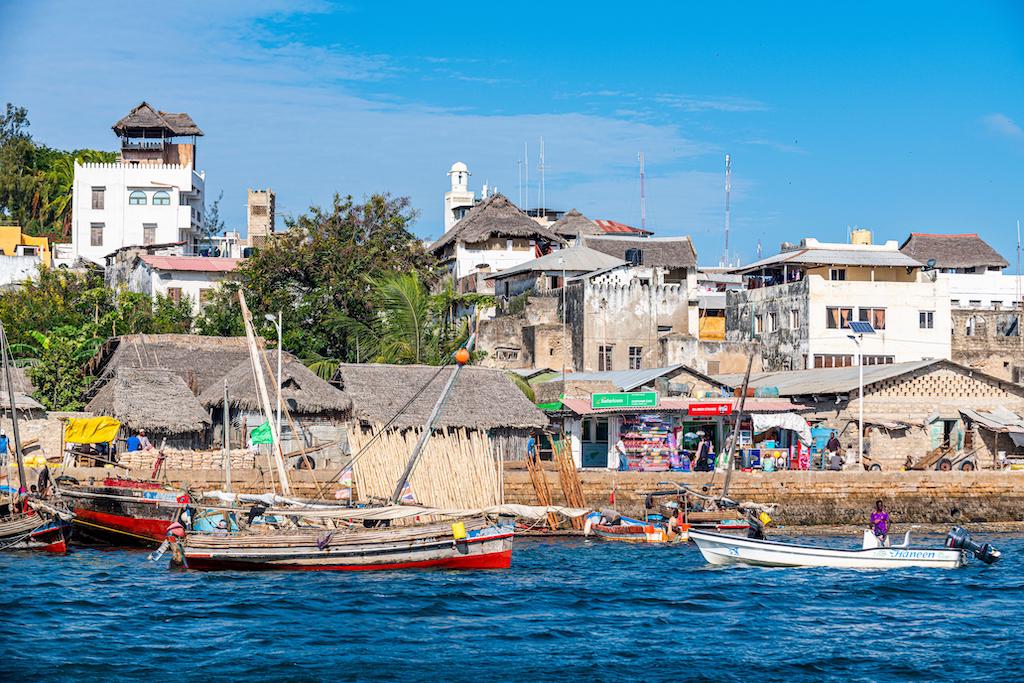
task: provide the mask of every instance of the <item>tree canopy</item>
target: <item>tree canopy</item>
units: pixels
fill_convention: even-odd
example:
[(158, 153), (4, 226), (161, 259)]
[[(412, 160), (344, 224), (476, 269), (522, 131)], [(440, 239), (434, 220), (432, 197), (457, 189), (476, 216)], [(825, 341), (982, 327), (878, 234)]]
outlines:
[(28, 234), (65, 238), (70, 228), (74, 171), (74, 162), (112, 162), (117, 160), (117, 153), (84, 149), (65, 151), (54, 149), (34, 141), (28, 130), (30, 126), (27, 109), (8, 103), (4, 112), (0, 113), (0, 220), (12, 221), (21, 226)]
[[(350, 196), (335, 195), (329, 208), (311, 207), (308, 213), (287, 222), (287, 231), (276, 235), (238, 268), (234, 285), (222, 287), (197, 322), (197, 329), (204, 334), (239, 334), (242, 330), (236, 297), (237, 287), (243, 287), (251, 309), (265, 313), (283, 312), (284, 347), (304, 358), (319, 357), (354, 361), (357, 356), (355, 340), (345, 320), (369, 321), (373, 307), (373, 279), (394, 273), (414, 273), (429, 280), (435, 262), (409, 229), (415, 216), (407, 198), (396, 198), (386, 194), (374, 194), (359, 204)], [(277, 337), (272, 324), (258, 320), (268, 338)]]

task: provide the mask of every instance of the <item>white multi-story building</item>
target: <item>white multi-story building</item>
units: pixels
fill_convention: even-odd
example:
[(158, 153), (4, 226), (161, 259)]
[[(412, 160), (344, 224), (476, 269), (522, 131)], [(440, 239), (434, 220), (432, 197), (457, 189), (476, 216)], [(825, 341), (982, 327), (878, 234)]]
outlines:
[(121, 140), (120, 157), (116, 163), (75, 164), (72, 217), (72, 244), (75, 257), (102, 264), (104, 256), (126, 246), (179, 242), (182, 254), (196, 254), (203, 224), (205, 207), (205, 173), (196, 170), (196, 139), (204, 134), (186, 113), (160, 112), (143, 102), (112, 127)]
[[(726, 334), (729, 341), (760, 341), (765, 371), (856, 365), (863, 353), (863, 364), (871, 365), (930, 359), (949, 359), (951, 354), (951, 321), (949, 283), (932, 271), (924, 271), (922, 263), (901, 252), (894, 240), (881, 245), (870, 244), (870, 235), (862, 230), (854, 236), (861, 243), (847, 244), (821, 243), (809, 237), (797, 245), (784, 244), (781, 253), (732, 271), (743, 276), (748, 288), (742, 291), (727, 291)], [(857, 340), (850, 330), (850, 321), (868, 321), (876, 332)]]
[(939, 279), (948, 281), (952, 309), (983, 309), (1002, 310), (1018, 308), (1024, 291), (1020, 277), (1004, 274), (1009, 262), (975, 233), (945, 234), (912, 233), (900, 247), (902, 252), (925, 265), (926, 269), (937, 271)]

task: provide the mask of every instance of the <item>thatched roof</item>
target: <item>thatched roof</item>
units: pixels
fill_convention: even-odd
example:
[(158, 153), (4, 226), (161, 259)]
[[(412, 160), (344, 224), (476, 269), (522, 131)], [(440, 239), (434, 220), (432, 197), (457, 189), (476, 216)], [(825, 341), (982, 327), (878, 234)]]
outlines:
[[(45, 411), (45, 407), (31, 396), (35, 389), (24, 368), (12, 366), (9, 370), (12, 380), (12, 385), (15, 396), (15, 405), (21, 410), (34, 410)], [(9, 410), (10, 404), (7, 388), (5, 372), (0, 368), (0, 409)]]
[[(352, 407), (352, 402), (346, 394), (319, 377), (292, 355), (284, 354), (282, 364), (282, 398), (291, 414), (348, 413)], [(232, 407), (248, 411), (259, 411), (261, 406), (249, 359), (247, 359), (232, 368), (225, 378), (228, 385), (229, 402)], [(209, 408), (223, 405), (223, 382), (208, 387), (200, 394), (199, 399), (203, 406)], [(276, 406), (276, 391), (269, 374), (264, 374), (271, 400)], [(267, 357), (276, 373), (276, 354), (270, 352)]]
[(1008, 266), (1008, 261), (1004, 258), (976, 234), (938, 234), (912, 233), (899, 249), (902, 253), (925, 265), (930, 259), (934, 259), (936, 268), (953, 268), (992, 267), (1001, 269)]
[[(100, 351), (97, 359), (98, 366), (92, 369), (93, 374), (101, 376), (110, 369), (114, 371), (122, 367), (159, 367), (172, 369), (197, 395), (210, 386), (219, 385), (226, 373), (243, 361), (248, 362), (249, 354), (245, 337), (219, 337), (177, 334), (157, 334), (153, 335), (126, 335), (111, 341), (108, 348)], [(105, 354), (110, 354), (105, 361), (101, 358)], [(115, 347), (111, 355), (109, 347)]]
[(640, 249), (642, 265), (672, 268), (684, 267), (691, 268), (696, 267), (696, 252), (689, 237), (638, 238), (605, 236), (606, 237), (584, 237), (585, 246), (621, 259), (626, 260), (626, 252), (630, 249)]
[(86, 407), (87, 411), (116, 418), (132, 430), (144, 429), (155, 433), (170, 434), (182, 434), (202, 431), (210, 422), (207, 412), (179, 375), (169, 369), (120, 367), (111, 380), (103, 386)]
[(153, 137), (159, 134), (165, 137), (188, 136), (203, 136), (203, 133), (187, 113), (175, 113), (159, 111), (143, 101), (111, 127), (118, 136), (139, 137)]
[(502, 194), (498, 193), (486, 199), (474, 207), (436, 242), (430, 247), (430, 251), (436, 252), (454, 241), (459, 241), (472, 244), (482, 242), (494, 237), (519, 238), (539, 238), (554, 243), (565, 244), (564, 240), (548, 229), (541, 226)]
[[(353, 400), (355, 417), (380, 426), (386, 423), (423, 387), (428, 386), (393, 423), (397, 427), (418, 427), (425, 423), (453, 369), (447, 368), (438, 373), (439, 368), (419, 365), (342, 364), (337, 372), (343, 389)], [(501, 370), (466, 366), (460, 375), (437, 421), (438, 427), (463, 427), (477, 429), (515, 428), (520, 429), (539, 428), (547, 425), (547, 418)]]
[(601, 235), (606, 233), (599, 225), (587, 218), (575, 208), (562, 215), (564, 216), (548, 228), (553, 232), (564, 238), (575, 238), (581, 235)]

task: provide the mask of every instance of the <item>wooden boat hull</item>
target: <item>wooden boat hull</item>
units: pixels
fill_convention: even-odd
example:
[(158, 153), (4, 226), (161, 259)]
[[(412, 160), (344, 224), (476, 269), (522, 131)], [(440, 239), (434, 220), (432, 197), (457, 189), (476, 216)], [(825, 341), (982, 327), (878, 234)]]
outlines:
[(635, 543), (646, 543), (661, 544), (679, 542), (685, 542), (688, 537), (689, 525), (684, 525), (670, 533), (664, 524), (656, 524), (634, 519), (622, 517), (622, 524), (608, 525), (600, 523), (601, 513), (591, 513), (585, 519), (584, 536), (592, 536), (602, 540)]
[(427, 568), (466, 569), (502, 569), (510, 567), (514, 531), (511, 525), (490, 525), (483, 523), (467, 525), (467, 538), (455, 539), (450, 524), (436, 524), (379, 530), (363, 529), (346, 532), (341, 531), (301, 530), (271, 534), (248, 533), (238, 534), (189, 534), (184, 541), (183, 553), (185, 567), (197, 570), (223, 570), (227, 569), (260, 570), (355, 571)]
[(766, 567), (818, 567), (880, 569), (919, 567), (951, 569), (962, 566), (965, 560), (963, 551), (952, 549), (881, 548), (844, 550), (744, 538), (691, 529), (690, 537), (696, 544), (706, 561), (713, 565), (742, 565)]
[(156, 547), (164, 540), (168, 526), (176, 519), (190, 500), (183, 491), (167, 489), (160, 487), (138, 488), (115, 485), (98, 485), (94, 486), (79, 486), (63, 488), (60, 495), (69, 502), (75, 515), (76, 538), (83, 541), (98, 541), (117, 545)]
[(70, 528), (68, 524), (59, 519), (33, 512), (19, 515), (11, 519), (0, 521), (0, 550), (30, 550), (63, 554), (67, 552), (67, 541), (70, 534)]

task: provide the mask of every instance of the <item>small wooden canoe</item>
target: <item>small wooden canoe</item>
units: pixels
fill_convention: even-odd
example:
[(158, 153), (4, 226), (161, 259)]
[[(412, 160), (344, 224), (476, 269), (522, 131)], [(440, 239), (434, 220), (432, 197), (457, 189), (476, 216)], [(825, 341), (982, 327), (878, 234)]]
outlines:
[(6, 518), (0, 518), (0, 550), (35, 550), (62, 554), (67, 552), (68, 525), (56, 516), (34, 511), (18, 513)]

